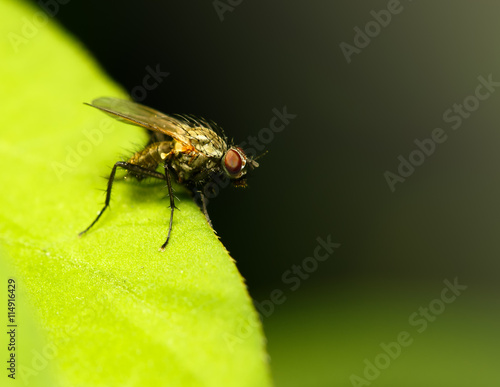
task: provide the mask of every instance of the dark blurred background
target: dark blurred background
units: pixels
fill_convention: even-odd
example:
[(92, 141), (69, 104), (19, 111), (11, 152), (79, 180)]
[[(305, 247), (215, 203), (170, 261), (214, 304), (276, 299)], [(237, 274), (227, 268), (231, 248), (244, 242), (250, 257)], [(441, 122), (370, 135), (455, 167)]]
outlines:
[[(470, 370), (460, 366), (479, 356), (498, 361), (498, 340), (487, 333), (490, 322), (498, 320), (498, 287), (500, 214), (499, 207), (500, 91), (494, 85), (487, 98), (473, 100), (481, 76), (500, 82), (500, 4), (492, 1), (381, 1), (363, 2), (341, 1), (123, 1), (71, 0), (55, 13), (59, 22), (87, 47), (113, 79), (130, 92), (145, 78), (147, 66), (171, 73), (157, 88), (148, 92), (142, 103), (168, 113), (191, 113), (216, 120), (237, 143), (269, 126), (274, 108), (298, 115), (264, 147), (269, 151), (250, 180), (248, 190), (226, 188), (208, 205), (214, 226), (246, 280), (252, 297), (259, 302), (268, 299), (273, 288), (282, 290), (287, 300), (263, 319), (277, 385), (348, 385), (351, 372), (363, 374), (363, 358), (376, 355), (379, 342), (394, 339), (399, 331), (408, 328), (407, 316), (439, 295), (445, 278), (468, 285), (467, 296), (450, 306), (433, 332), (408, 352), (409, 369), (391, 367), (373, 385), (420, 385), (417, 380), (434, 380), (438, 386), (490, 383), (493, 363), (484, 362)], [(396, 183), (392, 192), (383, 174), (388, 170), (397, 174), (400, 154), (407, 160), (417, 140), (429, 138), (435, 128), (442, 128), (448, 137), (404, 182)], [(329, 236), (341, 246), (293, 291), (281, 276), (314, 252), (318, 239)], [(442, 116), (456, 104), (465, 104), (470, 108), (456, 130)], [(361, 47), (347, 59), (339, 44), (355, 45), (356, 26), (374, 36), (358, 38)], [(442, 362), (444, 349), (457, 358), (441, 367), (426, 364), (428, 357)], [(440, 341), (439, 332), (449, 335), (450, 348)], [(409, 375), (419, 370), (410, 378), (405, 383), (396, 375)], [(467, 316), (472, 319), (469, 325), (457, 327)], [(352, 363), (342, 363), (345, 357), (352, 357)], [(477, 372), (482, 378), (466, 379)]]

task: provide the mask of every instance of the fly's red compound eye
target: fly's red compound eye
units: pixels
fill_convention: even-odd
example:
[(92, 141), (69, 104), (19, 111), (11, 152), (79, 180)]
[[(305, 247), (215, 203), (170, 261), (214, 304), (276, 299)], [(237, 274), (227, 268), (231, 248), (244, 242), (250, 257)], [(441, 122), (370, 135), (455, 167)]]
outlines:
[(237, 149), (231, 148), (226, 154), (224, 161), (224, 167), (225, 169), (231, 177), (239, 177), (240, 174), (245, 164), (244, 158)]

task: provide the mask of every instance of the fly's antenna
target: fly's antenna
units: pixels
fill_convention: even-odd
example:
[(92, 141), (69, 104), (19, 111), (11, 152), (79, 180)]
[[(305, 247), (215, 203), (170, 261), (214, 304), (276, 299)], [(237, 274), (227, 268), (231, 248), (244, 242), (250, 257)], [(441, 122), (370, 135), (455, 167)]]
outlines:
[(253, 160), (255, 161), (260, 158), (264, 156), (269, 152), (267, 151), (266, 151), (262, 153), (261, 154), (256, 156)]
[(259, 163), (256, 161), (264, 156), (269, 152), (267, 151), (264, 152), (252, 159), (249, 158), (248, 160), (250, 164), (253, 168), (255, 168), (259, 167)]

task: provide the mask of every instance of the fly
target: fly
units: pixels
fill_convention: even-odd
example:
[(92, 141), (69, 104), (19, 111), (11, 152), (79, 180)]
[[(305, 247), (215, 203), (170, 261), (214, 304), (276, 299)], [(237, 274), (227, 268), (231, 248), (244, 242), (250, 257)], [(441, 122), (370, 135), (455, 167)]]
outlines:
[[(117, 167), (127, 170), (129, 175), (139, 180), (150, 177), (166, 181), (170, 203), (170, 217), (167, 238), (159, 250), (163, 252), (169, 241), (172, 229), (175, 206), (170, 174), (174, 175), (178, 182), (193, 190), (203, 187), (217, 176), (224, 176), (230, 179), (234, 186), (246, 187), (246, 172), (259, 166), (255, 160), (246, 155), (242, 149), (229, 142), (222, 129), (213, 122), (190, 115), (168, 115), (134, 102), (110, 97), (104, 97), (93, 100), (89, 105), (102, 111), (120, 121), (145, 128), (151, 131), (150, 140), (144, 149), (135, 153), (127, 162), (119, 161), (114, 164), (108, 180), (105, 204), (95, 219), (79, 236), (83, 235), (95, 225), (109, 205), (112, 187)], [(203, 211), (208, 222), (211, 225), (206, 206), (206, 200), (203, 191), (199, 191)], [(162, 172), (157, 171), (159, 165), (163, 168)]]

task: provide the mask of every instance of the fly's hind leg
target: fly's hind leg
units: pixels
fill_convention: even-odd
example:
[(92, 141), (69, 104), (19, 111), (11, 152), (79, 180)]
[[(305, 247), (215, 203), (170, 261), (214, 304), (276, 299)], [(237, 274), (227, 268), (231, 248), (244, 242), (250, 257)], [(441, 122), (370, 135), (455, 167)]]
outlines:
[(173, 224), (173, 220), (174, 210), (176, 209), (175, 204), (172, 186), (169, 171), (169, 167), (167, 162), (165, 162), (164, 167), (165, 176), (164, 177), (167, 183), (168, 192), (170, 201), (170, 207), (171, 211), (170, 216), (169, 227), (167, 236), (166, 240), (162, 246), (160, 247), (160, 251), (164, 251), (169, 241), (172, 229)]
[(116, 170), (119, 167), (124, 169), (130, 172), (135, 175), (140, 176), (147, 176), (160, 179), (165, 181), (165, 176), (158, 172), (127, 162), (120, 161), (115, 163), (113, 167), (110, 175), (108, 181), (105, 204), (101, 211), (98, 214), (94, 221), (84, 230), (78, 234), (80, 237), (86, 233), (97, 222), (109, 205), (111, 196), (111, 192), (113, 184), (115, 178)]

